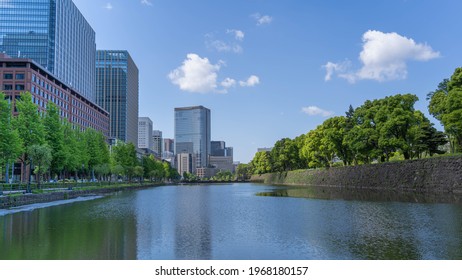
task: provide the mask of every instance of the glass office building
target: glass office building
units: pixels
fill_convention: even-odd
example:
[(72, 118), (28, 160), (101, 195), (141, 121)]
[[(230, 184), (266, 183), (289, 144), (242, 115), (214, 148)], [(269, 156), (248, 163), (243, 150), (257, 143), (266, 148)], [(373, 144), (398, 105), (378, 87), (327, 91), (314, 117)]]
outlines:
[(124, 50), (98, 50), (96, 57), (96, 103), (110, 113), (110, 137), (126, 142), (130, 142), (137, 146), (138, 144), (138, 107), (139, 85), (139, 76), (138, 69), (136, 65), (128, 52)]
[(184, 153), (195, 155), (196, 165), (195, 163), (196, 168), (208, 167), (208, 158), (211, 152), (211, 115), (210, 110), (202, 106), (195, 106), (193, 107), (189, 107), (175, 108), (175, 123), (174, 128), (175, 140), (174, 138), (175, 146), (175, 153), (176, 155)]
[(53, 74), (63, 82), (77, 91), (91, 101), (95, 101), (95, 69), (94, 64), (96, 52), (95, 32), (71, 0), (8, 0), (0, 2), (0, 53), (5, 53), (13, 58), (25, 58), (32, 59)]

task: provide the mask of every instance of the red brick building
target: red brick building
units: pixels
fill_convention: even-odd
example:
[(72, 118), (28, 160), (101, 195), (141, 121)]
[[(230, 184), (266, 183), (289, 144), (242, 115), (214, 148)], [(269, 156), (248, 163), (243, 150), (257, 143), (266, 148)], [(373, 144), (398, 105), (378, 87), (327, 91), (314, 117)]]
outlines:
[[(84, 97), (70, 86), (65, 84), (32, 60), (20, 58), (12, 58), (0, 53), (0, 92), (3, 92), (10, 101), (14, 103), (19, 98), (20, 93), (28, 91), (32, 94), (33, 103), (37, 104), (39, 112), (46, 112), (46, 107), (49, 102), (56, 104), (59, 109), (61, 117), (66, 119), (72, 124), (73, 128), (83, 130), (89, 127), (102, 132), (108, 139), (109, 135), (109, 124), (110, 122), (109, 113), (99, 106)], [(13, 105), (13, 114), (16, 113)]]

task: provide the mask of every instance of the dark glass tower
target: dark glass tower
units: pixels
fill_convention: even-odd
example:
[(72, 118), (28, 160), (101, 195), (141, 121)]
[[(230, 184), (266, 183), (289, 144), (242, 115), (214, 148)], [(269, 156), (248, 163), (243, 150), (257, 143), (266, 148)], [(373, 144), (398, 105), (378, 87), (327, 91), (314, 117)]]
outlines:
[(96, 62), (96, 103), (110, 113), (110, 137), (132, 143), (136, 146), (138, 145), (138, 114), (139, 76), (138, 69), (128, 52), (124, 50), (98, 50)]
[(0, 53), (5, 53), (14, 58), (27, 58), (32, 59), (69, 86), (73, 88), (85, 97), (91, 101), (95, 101), (95, 69), (94, 64), (96, 51), (95, 32), (71, 0), (9, 0), (0, 2)]
[(197, 106), (193, 107), (189, 107), (175, 108), (175, 126), (174, 130), (175, 138), (175, 154), (186, 153), (193, 154), (196, 159), (196, 168), (204, 167), (208, 167), (208, 158), (211, 152), (211, 115), (210, 110), (202, 106)]

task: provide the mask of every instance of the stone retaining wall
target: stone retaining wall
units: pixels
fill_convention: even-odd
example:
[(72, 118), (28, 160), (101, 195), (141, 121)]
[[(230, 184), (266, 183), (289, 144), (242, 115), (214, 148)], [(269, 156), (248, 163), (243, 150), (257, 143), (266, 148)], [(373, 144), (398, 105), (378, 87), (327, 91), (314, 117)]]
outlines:
[(306, 186), (333, 187), (348, 189), (353, 189), (357, 191), (362, 189), (367, 190), (395, 192), (409, 192), (436, 195), (434, 194), (453, 194), (462, 198), (462, 156), (455, 156), (453, 157), (442, 157), (418, 160), (394, 162), (388, 163), (341, 167), (313, 170), (300, 170), (281, 173), (274, 173), (252, 176), (251, 181), (269, 184), (283, 185)]

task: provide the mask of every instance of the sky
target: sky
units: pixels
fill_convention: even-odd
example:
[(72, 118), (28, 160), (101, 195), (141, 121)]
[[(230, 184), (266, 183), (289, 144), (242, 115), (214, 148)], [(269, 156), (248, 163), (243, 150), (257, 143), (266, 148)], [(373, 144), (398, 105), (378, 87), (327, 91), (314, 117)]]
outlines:
[[(162, 130), (164, 138), (174, 138), (174, 107), (203, 105), (211, 110), (212, 141), (225, 141), (226, 145), (234, 148), (234, 160), (246, 163), (252, 159), (258, 148), (271, 147), (282, 138), (294, 138), (315, 128), (329, 117), (343, 115), (350, 105), (357, 107), (367, 101), (401, 93), (412, 93), (420, 98), (414, 107), (428, 115), (426, 95), (444, 79), (449, 78), (462, 61), (462, 39), (459, 20), (462, 2), (457, 0), (359, 0), (353, 1), (299, 0), (73, 0), (95, 31), (97, 49), (128, 50), (139, 69), (139, 116), (151, 118), (155, 130)], [(438, 129), (442, 129), (437, 120), (431, 118)]]

